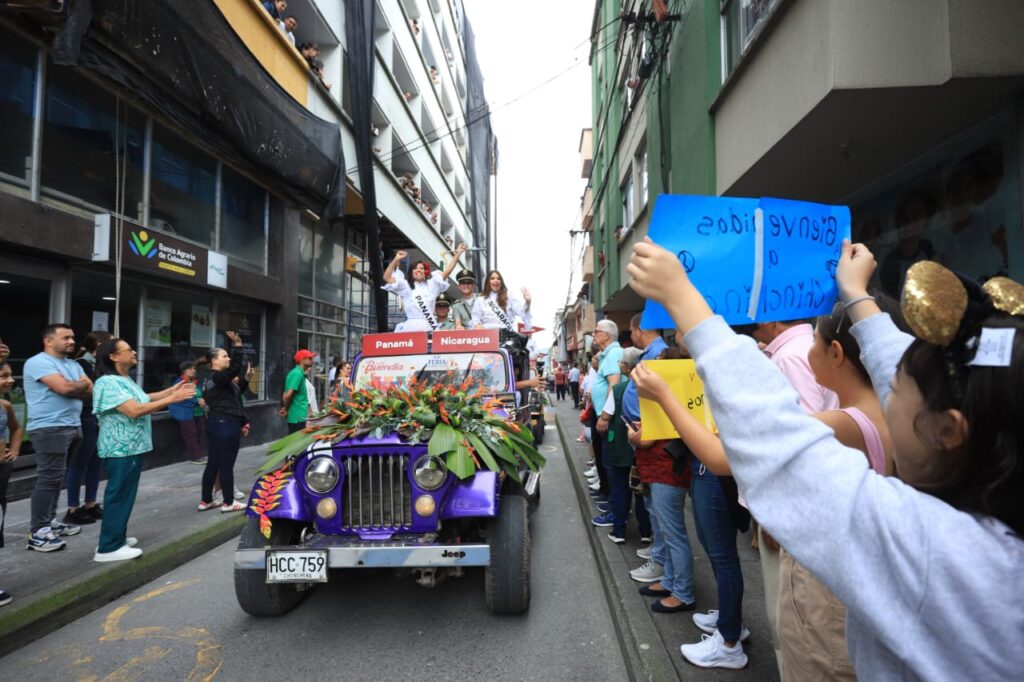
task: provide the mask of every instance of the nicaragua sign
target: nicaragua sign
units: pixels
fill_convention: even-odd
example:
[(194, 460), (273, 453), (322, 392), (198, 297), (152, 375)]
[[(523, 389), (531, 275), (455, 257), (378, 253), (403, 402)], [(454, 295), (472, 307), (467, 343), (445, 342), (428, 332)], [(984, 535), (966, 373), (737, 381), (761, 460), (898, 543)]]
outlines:
[[(227, 267), (226, 256), (162, 233), (155, 232), (127, 222), (122, 232), (121, 256), (123, 265), (132, 269), (151, 272), (174, 279), (223, 288), (227, 288)], [(97, 214), (94, 218), (94, 238), (93, 261), (111, 261), (116, 253), (116, 232), (112, 228), (112, 216), (108, 214)]]

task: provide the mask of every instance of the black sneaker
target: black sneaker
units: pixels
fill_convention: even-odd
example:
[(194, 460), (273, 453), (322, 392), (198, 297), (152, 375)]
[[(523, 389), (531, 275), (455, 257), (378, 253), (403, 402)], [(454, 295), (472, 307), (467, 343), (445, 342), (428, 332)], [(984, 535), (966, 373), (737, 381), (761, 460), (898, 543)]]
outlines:
[(10, 603), (13, 598), (11, 594), (1, 589), (0, 590), (0, 606), (4, 606)]
[(93, 519), (97, 521), (101, 520), (103, 517), (103, 512), (102, 508), (100, 504), (96, 504), (91, 507), (84, 507), (85, 512)]
[(65, 537), (76, 535), (81, 532), (81, 528), (77, 525), (55, 521), (51, 523), (50, 527), (54, 535)]
[(69, 510), (62, 519), (63, 524), (82, 525), (92, 524), (96, 522), (96, 519), (87, 511), (82, 506), (73, 511)]

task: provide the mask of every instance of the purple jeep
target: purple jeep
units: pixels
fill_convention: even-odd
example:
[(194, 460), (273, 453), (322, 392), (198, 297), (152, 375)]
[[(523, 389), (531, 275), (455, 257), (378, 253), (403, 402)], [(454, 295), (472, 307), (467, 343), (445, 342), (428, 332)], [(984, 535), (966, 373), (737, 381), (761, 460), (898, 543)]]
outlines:
[[(411, 444), (398, 433), (371, 433), (361, 437), (314, 444), (288, 462), (287, 472), (267, 474), (254, 487), (234, 563), (235, 590), (241, 609), (254, 616), (278, 616), (295, 607), (315, 584), (337, 578), (339, 569), (392, 569), (429, 587), (476, 567), (484, 567), (486, 604), (493, 613), (523, 613), (528, 609), (530, 596), (530, 540), (528, 515), (539, 501), (539, 472), (523, 470), (518, 478), (482, 468), (462, 480), (447, 468), (443, 457), (428, 454), (427, 442)], [(454, 332), (428, 340), (428, 335), (371, 335), (379, 347), (372, 349), (366, 343), (352, 370), (353, 390), (370, 385), (402, 384), (415, 377), (420, 386), (442, 381), (454, 372), (472, 376), (483, 392), (508, 406), (501, 414), (529, 428), (529, 406), (519, 411), (514, 372), (517, 350), (510, 344), (499, 344), (497, 333)], [(258, 497), (273, 501), (273, 507), (260, 514)], [(411, 346), (403, 338), (415, 338)]]

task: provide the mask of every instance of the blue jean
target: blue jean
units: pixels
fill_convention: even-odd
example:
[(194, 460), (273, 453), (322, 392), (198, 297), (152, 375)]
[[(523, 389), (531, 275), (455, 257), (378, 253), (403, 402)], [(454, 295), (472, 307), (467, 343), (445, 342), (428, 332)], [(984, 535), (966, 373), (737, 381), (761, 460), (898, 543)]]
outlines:
[(613, 519), (613, 530), (614, 534), (621, 537), (625, 535), (626, 524), (630, 510), (632, 494), (629, 484), (631, 467), (624, 467), (607, 465), (606, 470), (608, 477), (610, 509)]
[(81, 485), (85, 484), (85, 503), (95, 502), (97, 498), (101, 469), (101, 463), (97, 450), (97, 444), (99, 428), (97, 418), (91, 415), (83, 415), (81, 420), (82, 428), (82, 440), (77, 450), (71, 458), (67, 469), (66, 480), (68, 508), (76, 508), (81, 506)]
[(242, 422), (240, 418), (223, 416), (209, 416), (206, 421), (208, 456), (202, 479), (202, 501), (208, 503), (213, 502), (213, 487), (218, 474), (224, 501), (230, 504), (233, 500), (234, 483), (233, 476), (233, 469), (240, 446)]
[(693, 578), (693, 557), (685, 523), (685, 510), (686, 488), (651, 482), (651, 513), (656, 520), (662, 536), (664, 576), (660, 583), (678, 599), (686, 603), (695, 602)]
[(705, 469), (697, 458), (693, 456), (691, 493), (696, 527), (699, 540), (710, 560), (715, 576), (718, 595), (718, 630), (726, 642), (738, 642), (742, 625), (742, 609), (743, 581), (737, 549), (737, 530), (719, 481), (717, 477)]
[[(660, 528), (655, 514), (650, 513), (649, 518), (651, 525), (653, 539), (650, 548), (652, 562), (664, 567), (665, 560), (664, 556), (665, 552), (664, 536)], [(654, 505), (650, 494), (643, 496), (647, 510), (653, 510)]]

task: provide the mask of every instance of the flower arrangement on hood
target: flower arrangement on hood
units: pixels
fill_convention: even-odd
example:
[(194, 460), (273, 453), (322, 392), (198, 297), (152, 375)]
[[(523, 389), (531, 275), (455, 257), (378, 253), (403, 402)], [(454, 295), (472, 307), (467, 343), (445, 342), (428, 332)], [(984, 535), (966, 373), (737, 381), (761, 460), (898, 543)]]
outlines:
[(289, 435), (270, 445), (267, 459), (260, 472), (274, 471), (285, 461), (300, 454), (315, 442), (332, 442), (369, 436), (377, 439), (396, 432), (408, 444), (428, 443), (428, 453), (444, 458), (449, 471), (463, 480), (483, 468), (506, 474), (518, 482), (521, 469), (536, 471), (545, 464), (545, 459), (535, 448), (530, 430), (507, 418), (502, 403), (495, 398), (478, 393), (473, 378), (467, 378), (459, 384), (445, 382), (428, 384), (414, 379), (403, 385), (384, 384), (376, 380), (368, 387), (358, 389), (348, 385), (343, 397), (332, 396), (322, 416), (305, 429)]

